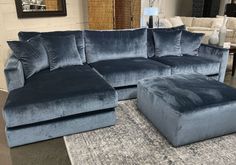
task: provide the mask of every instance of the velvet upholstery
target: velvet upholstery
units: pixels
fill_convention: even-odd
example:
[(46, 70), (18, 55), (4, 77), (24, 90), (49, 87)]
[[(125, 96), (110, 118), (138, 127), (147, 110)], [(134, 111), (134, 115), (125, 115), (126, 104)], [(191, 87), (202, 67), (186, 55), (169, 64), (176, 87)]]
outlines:
[(201, 44), (202, 40), (204, 36), (204, 34), (202, 33), (194, 33), (183, 30), (182, 32), (181, 41), (181, 50), (182, 54), (192, 55), (194, 56), (198, 55), (198, 51)]
[(30, 77), (34, 74), (40, 71), (49, 67), (48, 58), (47, 53), (42, 43), (41, 38), (40, 36), (36, 36), (32, 38), (25, 42), (23, 41), (8, 41), (8, 44), (14, 53), (14, 54), (21, 62), (22, 63), (25, 76), (25, 78), (29, 78)]
[(68, 66), (77, 65), (83, 65), (83, 63), (80, 57), (76, 44), (75, 36), (74, 35), (70, 35), (68, 36), (60, 36), (54, 37), (56, 36), (50, 37), (43, 37), (43, 43), (46, 49), (49, 61), (50, 69), (50, 71)]
[(84, 36), (84, 32), (79, 30), (75, 31), (60, 31), (44, 32), (19, 32), (18, 35), (20, 40), (22, 41), (26, 41), (31, 38), (39, 34), (46, 37), (51, 36), (51, 37), (56, 36), (63, 36), (74, 35), (76, 40), (77, 47), (81, 58), (84, 64), (86, 62), (85, 51)]
[(219, 75), (218, 74), (216, 75), (212, 75), (208, 76), (208, 77), (217, 81), (219, 80)]
[(180, 30), (184, 30), (187, 28), (183, 25), (181, 26), (170, 28), (157, 28), (147, 29), (147, 53), (148, 57), (153, 57), (155, 54), (155, 45), (154, 41), (153, 32), (160, 31), (171, 31)]
[(25, 82), (24, 73), (23, 69), (22, 64), (14, 55), (10, 55), (9, 60), (8, 58), (7, 63), (5, 67), (4, 72), (7, 84), (7, 87), (9, 92), (15, 89), (23, 87)]
[(104, 31), (94, 31), (86, 30), (85, 33), (86, 53), (87, 61), (88, 63), (92, 63), (105, 60), (111, 60), (125, 58), (129, 58), (142, 57), (147, 58), (147, 33), (146, 29), (137, 29), (133, 30), (126, 30)]
[(115, 88), (116, 91), (118, 95), (118, 100), (120, 101), (124, 100), (135, 99), (137, 96), (137, 86), (131, 86), (127, 87)]
[(199, 49), (199, 56), (204, 57), (206, 57), (210, 59), (216, 60), (220, 62), (219, 77), (219, 79), (217, 79), (221, 82), (224, 82), (226, 70), (228, 61), (229, 51), (228, 49), (223, 48), (215, 46), (210, 45), (202, 44)]
[(214, 80), (200, 75), (176, 75), (170, 77), (149, 79), (143, 80), (138, 83), (138, 105), (139, 109), (169, 141), (175, 146), (179, 146), (227, 134), (232, 133), (236, 131), (235, 127), (236, 123), (235, 117), (236, 113), (236, 89)]
[[(29, 79), (25, 80), (21, 62), (12, 55), (8, 61), (5, 71), (8, 87), (10, 92), (3, 111), (3, 115), (6, 123), (6, 133), (10, 147), (21, 145), (66, 135), (79, 132), (91, 130), (115, 124), (115, 119), (114, 108), (117, 104), (117, 100), (131, 99), (136, 97), (136, 87), (137, 81), (144, 78), (166, 76), (171, 74), (171, 68), (167, 65), (145, 58), (136, 58), (139, 54), (131, 54), (132, 51), (116, 49), (121, 52), (112, 52), (115, 54), (121, 54), (123, 59), (119, 59), (119, 56), (114, 55), (114, 60), (109, 60), (109, 53), (106, 57), (101, 55), (106, 61), (101, 61), (91, 64), (98, 67), (92, 69), (87, 64), (78, 66), (71, 66), (55, 70), (50, 72), (48, 68), (33, 75)], [(232, 104), (212, 104), (211, 107), (204, 108), (200, 111), (195, 110), (194, 114), (186, 112), (180, 115), (168, 105), (149, 93), (146, 99), (147, 90), (143, 90), (146, 94), (140, 95), (138, 100), (141, 100), (145, 110), (150, 115), (149, 119), (152, 118), (154, 123), (163, 124), (161, 128), (166, 135), (173, 139), (175, 145), (185, 144), (194, 141), (204, 139), (206, 133), (210, 132), (206, 138), (231, 132), (235, 129), (235, 106), (233, 101)], [(84, 63), (86, 62), (84, 51), (85, 47), (82, 31), (67, 31), (63, 32), (48, 32), (44, 33), (30, 32), (23, 32), (19, 33), (20, 38), (27, 40), (39, 34), (46, 37), (55, 36), (68, 36), (72, 33), (75, 35), (77, 47)], [(205, 45), (201, 45), (199, 52), (200, 57), (205, 57), (214, 61), (220, 61), (220, 71), (219, 80), (222, 80), (226, 66), (227, 50), (213, 47)], [(143, 35), (134, 30), (135, 35), (129, 36), (130, 31), (125, 31), (117, 41), (121, 42), (124, 38), (133, 39), (132, 36), (138, 41)], [(151, 44), (148, 44), (148, 52), (154, 54), (153, 29), (148, 29), (151, 35)], [(198, 123), (203, 120), (212, 121), (208, 130), (204, 130), (205, 122)], [(154, 110), (162, 104), (166, 111), (161, 109), (161, 114)], [(131, 44), (140, 46), (139, 52), (145, 44), (142, 39), (142, 43)], [(111, 52), (113, 51), (108, 45), (104, 45)], [(112, 88), (108, 83), (119, 87)], [(109, 44), (112, 43), (112, 39), (108, 37), (105, 38), (109, 38)], [(219, 74), (213, 74), (212, 76), (217, 78)], [(95, 60), (100, 60), (100, 55), (98, 59), (95, 55)], [(126, 39), (125, 44), (130, 43)], [(152, 43), (153, 49), (149, 49)], [(130, 55), (135, 58), (129, 58)], [(167, 30), (175, 30), (173, 29), (164, 29)], [(124, 54), (128, 52), (128, 56)], [(219, 127), (215, 127), (218, 123)], [(190, 128), (190, 131), (186, 128)]]
[(41, 141), (72, 134), (83, 132), (114, 125), (116, 122), (116, 117), (114, 108), (110, 109), (106, 109), (101, 111), (76, 115), (62, 118), (46, 122), (29, 125), (21, 127), (13, 128), (8, 128), (6, 129), (6, 133), (8, 144), (10, 147), (14, 147), (35, 142)]
[(156, 76), (165, 76), (170, 75), (171, 72), (170, 67), (167, 66), (158, 62), (144, 58), (125, 58), (127, 59), (123, 59), (109, 60), (96, 62), (91, 64), (91, 66), (95, 68), (104, 78), (111, 86), (116, 87), (121, 87), (128, 86), (137, 85), (138, 80), (145, 78)]
[(178, 30), (174, 31), (157, 31), (153, 32), (154, 41), (155, 45), (155, 57), (170, 56), (182, 56), (181, 47), (181, 39), (182, 31)]
[(115, 107), (117, 104), (117, 94), (113, 88), (101, 77), (87, 65), (83, 65), (79, 66), (72, 66), (52, 71), (44, 70), (28, 79), (25, 83), (24, 87), (11, 91), (8, 96), (3, 112), (5, 121), (7, 127), (12, 127), (45, 121), (53, 119), (72, 115)]
[(176, 56), (172, 56), (158, 57), (151, 58), (154, 60), (169, 66), (171, 66), (171, 70), (172, 74), (188, 74), (197, 73), (205, 75), (210, 75), (219, 74), (220, 67), (220, 63), (218, 61), (204, 57), (187, 55), (185, 55), (180, 57)]

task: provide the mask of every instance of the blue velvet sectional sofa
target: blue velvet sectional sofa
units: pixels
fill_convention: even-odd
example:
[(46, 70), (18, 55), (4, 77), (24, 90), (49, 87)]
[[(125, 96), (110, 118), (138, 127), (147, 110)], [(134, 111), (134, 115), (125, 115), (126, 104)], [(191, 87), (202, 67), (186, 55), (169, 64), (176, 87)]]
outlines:
[(24, 42), (37, 35), (50, 37), (57, 36), (66, 36), (71, 35), (75, 36), (76, 45), (83, 64), (62, 67), (52, 71), (48, 68), (40, 71), (28, 78), (25, 77), (22, 61), (18, 59), (14, 53), (10, 56), (5, 69), (5, 72), (9, 93), (4, 109), (3, 114), (6, 125), (6, 133), (9, 146), (12, 147), (26, 144), (49, 139), (66, 135), (114, 125), (116, 121), (116, 118), (114, 109), (117, 105), (118, 100), (123, 100), (136, 98), (136, 88), (138, 80), (145, 78), (169, 76), (173, 74), (189, 74), (197, 72), (214, 78), (222, 82), (224, 79), (228, 55), (228, 50), (212, 46), (202, 44), (198, 50), (198, 56), (185, 55), (181, 56), (176, 56), (154, 57), (155, 46), (153, 36), (154, 29), (137, 29), (133, 30), (107, 31), (89, 31), (91, 30), (79, 31), (49, 32), (40, 33), (38, 32), (19, 32), (19, 39)]

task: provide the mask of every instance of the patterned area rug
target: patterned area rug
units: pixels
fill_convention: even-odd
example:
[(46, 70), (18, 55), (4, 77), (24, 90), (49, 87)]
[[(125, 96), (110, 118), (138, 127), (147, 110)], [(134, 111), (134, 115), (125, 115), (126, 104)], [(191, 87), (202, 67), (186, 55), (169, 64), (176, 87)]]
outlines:
[(178, 148), (174, 148), (168, 143), (164, 137), (160, 135), (158, 131), (153, 127), (151, 123), (147, 121), (143, 115), (137, 111), (136, 100), (120, 102), (118, 107), (116, 109), (117, 119), (117, 124), (114, 126), (97, 130), (64, 137), (68, 152), (72, 165), (91, 165), (128, 164), (142, 164), (168, 165), (173, 164), (194, 165), (198, 164), (215, 165), (231, 164), (232, 165), (236, 163), (236, 134), (234, 134), (197, 143)]

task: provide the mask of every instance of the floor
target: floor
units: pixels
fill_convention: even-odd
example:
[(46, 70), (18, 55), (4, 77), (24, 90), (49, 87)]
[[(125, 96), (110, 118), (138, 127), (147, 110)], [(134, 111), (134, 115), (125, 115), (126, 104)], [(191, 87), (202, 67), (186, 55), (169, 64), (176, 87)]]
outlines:
[[(59, 138), (47, 141), (32, 144), (14, 148), (10, 149), (8, 147), (6, 141), (4, 130), (4, 124), (3, 119), (1, 114), (0, 117), (0, 164), (3, 165), (41, 165), (41, 164), (46, 165), (50, 165), (54, 164), (61, 165), (70, 165), (70, 161), (68, 156), (67, 153), (63, 138)], [(233, 78), (231, 75), (232, 57), (230, 57), (227, 71), (225, 81), (225, 83), (236, 88), (236, 74)], [(0, 109), (4, 109), (3, 108), (7, 95), (7, 93), (3, 91), (0, 91)]]

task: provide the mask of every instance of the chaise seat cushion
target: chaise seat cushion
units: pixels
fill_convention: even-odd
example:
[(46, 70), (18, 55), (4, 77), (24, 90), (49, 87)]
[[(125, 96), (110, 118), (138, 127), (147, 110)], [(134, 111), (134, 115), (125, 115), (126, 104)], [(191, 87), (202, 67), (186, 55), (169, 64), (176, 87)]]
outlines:
[(167, 76), (171, 74), (171, 68), (167, 66), (158, 62), (144, 58), (126, 58), (128, 59), (123, 59), (109, 60), (96, 62), (91, 64), (91, 66), (95, 68), (104, 78), (106, 81), (114, 87), (120, 87), (137, 85), (138, 80), (145, 78), (156, 76)]
[(205, 75), (210, 75), (219, 74), (220, 63), (218, 61), (214, 60), (205, 57), (186, 55), (179, 57), (175, 56), (171, 56), (159, 57), (151, 58), (154, 60), (170, 66), (171, 66), (171, 70), (172, 74), (186, 74), (197, 73)]
[(87, 113), (94, 111), (106, 109), (115, 107), (117, 104), (117, 95), (114, 89), (88, 65), (84, 65), (80, 66), (71, 66), (53, 71), (45, 70), (34, 75), (26, 81), (24, 87), (11, 91), (8, 96), (3, 112), (6, 123), (6, 127), (12, 127), (30, 124), (54, 119), (77, 114)]

